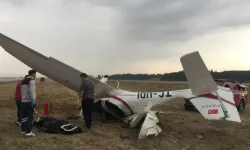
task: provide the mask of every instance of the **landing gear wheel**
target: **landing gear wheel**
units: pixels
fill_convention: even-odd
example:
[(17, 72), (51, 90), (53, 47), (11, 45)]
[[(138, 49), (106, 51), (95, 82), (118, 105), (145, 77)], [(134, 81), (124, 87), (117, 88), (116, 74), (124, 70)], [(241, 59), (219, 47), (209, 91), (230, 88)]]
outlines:
[(243, 111), (245, 107), (245, 105), (244, 100), (241, 100), (238, 106), (237, 107), (237, 108), (239, 112), (243, 112)]

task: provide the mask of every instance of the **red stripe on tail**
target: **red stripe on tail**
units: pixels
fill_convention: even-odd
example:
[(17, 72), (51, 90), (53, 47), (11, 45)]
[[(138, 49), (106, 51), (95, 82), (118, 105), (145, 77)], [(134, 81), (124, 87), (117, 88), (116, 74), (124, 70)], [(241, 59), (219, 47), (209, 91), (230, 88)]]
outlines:
[[(214, 99), (219, 100), (219, 98), (219, 97), (214, 95), (210, 93), (206, 93), (208, 94), (202, 94), (198, 96), (203, 97)], [(234, 106), (237, 106), (235, 104), (229, 101), (222, 98), (220, 98), (223, 102), (225, 102)]]

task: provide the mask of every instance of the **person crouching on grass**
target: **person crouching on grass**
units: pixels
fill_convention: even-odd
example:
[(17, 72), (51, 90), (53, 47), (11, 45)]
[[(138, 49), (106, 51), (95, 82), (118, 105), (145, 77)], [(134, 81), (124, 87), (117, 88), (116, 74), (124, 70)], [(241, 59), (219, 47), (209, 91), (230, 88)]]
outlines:
[(34, 110), (36, 103), (36, 87), (35, 82), (36, 72), (35, 70), (31, 70), (28, 72), (29, 76), (21, 82), (21, 94), (22, 98), (21, 103), (22, 104), (21, 106), (22, 112), (21, 110), (22, 115), (21, 126), (21, 133), (24, 134), (26, 135), (24, 136), (35, 136), (34, 132), (33, 134), (32, 131), (32, 124), (34, 117)]

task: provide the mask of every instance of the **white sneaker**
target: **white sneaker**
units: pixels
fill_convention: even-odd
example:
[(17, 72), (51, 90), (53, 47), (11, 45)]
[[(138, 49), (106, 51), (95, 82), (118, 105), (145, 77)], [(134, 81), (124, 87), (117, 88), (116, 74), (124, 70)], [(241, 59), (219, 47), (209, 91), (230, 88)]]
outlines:
[(23, 131), (20, 133), (23, 134), (27, 132)]
[(25, 136), (34, 137), (36, 135), (34, 133), (30, 132), (31, 133), (26, 133)]

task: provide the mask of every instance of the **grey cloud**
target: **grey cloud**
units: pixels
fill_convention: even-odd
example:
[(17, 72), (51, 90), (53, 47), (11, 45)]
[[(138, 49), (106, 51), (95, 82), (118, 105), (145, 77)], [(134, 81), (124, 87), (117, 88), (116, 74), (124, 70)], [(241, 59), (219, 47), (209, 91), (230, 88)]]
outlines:
[(15, 6), (21, 6), (26, 4), (35, 2), (37, 0), (0, 0), (0, 2), (4, 2), (9, 3)]
[[(141, 63), (152, 60), (162, 60), (178, 55), (172, 51), (173, 47), (173, 43), (184, 42), (193, 38), (201, 34), (209, 33), (218, 30), (232, 27), (248, 25), (250, 22), (250, 0), (84, 0), (46, 0), (42, 1), (38, 0), (0, 0), (0, 9), (2, 3), (11, 4), (12, 18), (4, 24), (0, 22), (0, 32), (8, 32), (11, 36), (17, 35), (18, 39), (32, 43), (31, 47), (38, 48), (44, 54), (53, 56), (68, 63), (81, 69), (82, 64), (87, 64), (91, 71), (98, 70), (103, 73), (107, 68), (109, 72), (129, 72), (129, 70), (134, 63)], [(95, 58), (89, 60), (80, 58), (86, 51), (89, 58)], [(58, 52), (63, 55), (57, 56)]]
[[(204, 1), (200, 0), (131, 0), (87, 0), (83, 1), (79, 0), (62, 0), (53, 2), (57, 5), (61, 5), (72, 9), (82, 3), (87, 3), (93, 6), (100, 6), (107, 7), (113, 10), (117, 16), (113, 22), (114, 26), (113, 30), (115, 31), (118, 38), (134, 43), (141, 42), (159, 42), (187, 40), (200, 34), (205, 34), (209, 32), (224, 28), (239, 26), (249, 25), (250, 21), (250, 0), (208, 0)], [(38, 1), (26, 0), (0, 0), (4, 2), (9, 2), (15, 5), (23, 5), (37, 2)], [(66, 12), (63, 16), (67, 16)]]
[[(137, 1), (129, 0), (125, 1), (109, 0), (92, 0), (88, 2), (94, 6), (99, 6), (108, 7), (114, 10), (117, 15), (117, 23), (114, 29), (115, 32), (119, 41), (123, 41), (120, 45), (127, 52), (122, 52), (114, 49), (113, 53), (118, 56), (122, 53), (121, 60), (125, 57), (127, 61), (139, 61), (153, 59), (162, 59), (171, 57), (177, 54), (172, 52), (171, 43), (176, 42), (181, 42), (192, 39), (194, 37), (204, 34), (231, 27), (247, 25), (250, 23), (250, 1), (246, 0), (208, 0), (204, 1), (200, 0), (145, 0)], [(148, 45), (149, 46), (142, 46), (140, 45)]]
[(132, 40), (145, 41), (149, 42), (152, 41), (173, 41), (186, 40), (191, 38), (197, 35), (202, 34), (219, 29), (238, 26), (248, 25), (250, 22), (250, 0), (207, 0), (205, 1), (197, 0), (147, 0), (138, 2), (138, 3), (130, 1), (120, 3), (115, 0), (105, 0), (101, 2), (97, 1), (91, 2), (97, 5), (104, 5), (116, 9), (121, 15), (123, 22), (118, 28), (119, 31), (124, 31), (128, 37)]

